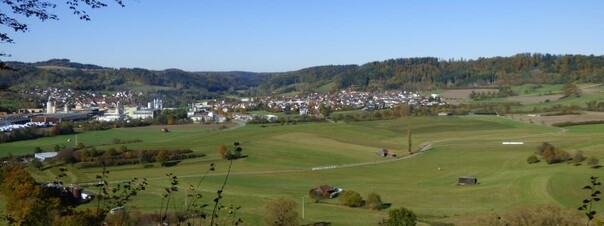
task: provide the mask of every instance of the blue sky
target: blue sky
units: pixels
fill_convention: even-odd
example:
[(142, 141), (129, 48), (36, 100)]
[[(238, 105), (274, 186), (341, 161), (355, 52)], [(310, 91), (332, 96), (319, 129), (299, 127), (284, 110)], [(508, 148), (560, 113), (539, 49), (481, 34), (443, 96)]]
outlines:
[(136, 67), (160, 70), (170, 68), (177, 68), (189, 71), (225, 71), (238, 70), (260, 72), (289, 71), (317, 65), (361, 64), (395, 58), (429, 56), (447, 59), (473, 59), (478, 57), (509, 56), (519, 53), (585, 54), (604, 55), (604, 1), (506, 0), (417, 0), (413, 1), (307, 0), (235, 0), (126, 0), (126, 7), (122, 8), (112, 4), (108, 8), (89, 10), (93, 21), (80, 21), (62, 6), (54, 10), (61, 20), (41, 22), (29, 19), (22, 19), (30, 25), (30, 32), (14, 33), (1, 26), (1, 31), (8, 31), (17, 44), (0, 44), (3, 51), (13, 56), (2, 60), (33, 62), (56, 58), (67, 58), (73, 61), (111, 67)]

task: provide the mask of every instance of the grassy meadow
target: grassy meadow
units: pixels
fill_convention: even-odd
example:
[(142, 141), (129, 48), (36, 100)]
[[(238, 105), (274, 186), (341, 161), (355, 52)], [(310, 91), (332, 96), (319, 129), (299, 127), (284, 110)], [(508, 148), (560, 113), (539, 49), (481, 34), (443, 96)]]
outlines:
[[(247, 157), (234, 161), (222, 204), (242, 206), (239, 214), (247, 225), (260, 225), (265, 205), (269, 200), (279, 197), (286, 197), (296, 200), (299, 206), (298, 212), (301, 217), (303, 197), (305, 209), (303, 223), (326, 221), (336, 225), (375, 225), (383, 218), (387, 218), (387, 210), (376, 211), (362, 208), (350, 208), (339, 205), (338, 200), (328, 200), (318, 203), (308, 200), (308, 190), (319, 185), (327, 184), (358, 192), (365, 196), (372, 191), (380, 194), (384, 203), (391, 203), (391, 208), (406, 207), (416, 212), (420, 221), (459, 222), (479, 215), (504, 212), (523, 206), (556, 205), (575, 210), (586, 194), (581, 188), (586, 185), (590, 175), (603, 176), (603, 169), (593, 169), (584, 164), (576, 166), (568, 163), (548, 165), (542, 161), (536, 164), (527, 164), (526, 160), (543, 141), (572, 153), (581, 149), (586, 156), (604, 157), (604, 125), (595, 125), (558, 128), (519, 122), (503, 117), (454, 116), (450, 117), (419, 117), (390, 120), (347, 123), (301, 123), (294, 125), (249, 125), (240, 128), (221, 130), (200, 125), (173, 126), (168, 133), (161, 133), (159, 127), (145, 127), (81, 133), (77, 139), (87, 145), (110, 144), (115, 137), (122, 140), (141, 139), (141, 143), (125, 144), (130, 149), (173, 148), (189, 148), (197, 152), (207, 153), (206, 157), (186, 160), (173, 167), (158, 167), (144, 168), (140, 165), (110, 167), (109, 181), (128, 180), (136, 176), (149, 179), (149, 187), (129, 204), (130, 210), (157, 211), (162, 201), (160, 196), (169, 183), (166, 174), (173, 173), (179, 177), (180, 190), (176, 195), (177, 209), (184, 201), (185, 191), (189, 184), (197, 185), (210, 163), (216, 163), (216, 172), (211, 172), (199, 188), (205, 193), (204, 202), (210, 204), (225, 177), (229, 162), (218, 158), (216, 146), (224, 143), (230, 150), (234, 141), (240, 142)], [(29, 141), (0, 144), (1, 155), (31, 153), (36, 145), (49, 150), (56, 144), (66, 144), (67, 139), (75, 136), (60, 136)], [(66, 166), (69, 171), (65, 183), (90, 182), (101, 172), (99, 168), (81, 169)], [(431, 144), (431, 149), (407, 158), (407, 125), (412, 127), (414, 151)], [(42, 171), (30, 170), (40, 182), (53, 180), (58, 172), (57, 167)], [(476, 176), (481, 184), (474, 186), (460, 186), (456, 184), (458, 176)], [(399, 155), (397, 159), (376, 157), (375, 152), (385, 147)], [(522, 141), (524, 145), (501, 145), (505, 141)], [(315, 170), (311, 168), (337, 166), (333, 169)], [(105, 149), (122, 145), (104, 145), (96, 148)]]

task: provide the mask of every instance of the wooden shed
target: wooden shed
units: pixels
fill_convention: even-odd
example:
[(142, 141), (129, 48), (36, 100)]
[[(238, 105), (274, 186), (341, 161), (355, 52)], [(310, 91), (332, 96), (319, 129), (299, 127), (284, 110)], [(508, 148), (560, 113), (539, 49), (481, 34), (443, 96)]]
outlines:
[(458, 178), (458, 185), (474, 185), (478, 184), (478, 181), (476, 177), (475, 177), (462, 176)]

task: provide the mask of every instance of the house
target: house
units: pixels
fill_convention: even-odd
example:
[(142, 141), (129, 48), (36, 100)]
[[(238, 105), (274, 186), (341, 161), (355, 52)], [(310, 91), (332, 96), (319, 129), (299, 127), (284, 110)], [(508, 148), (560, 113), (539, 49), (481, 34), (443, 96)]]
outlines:
[(51, 159), (56, 157), (59, 154), (56, 152), (43, 152), (41, 153), (37, 153), (33, 156), (37, 159), (41, 161), (43, 161), (47, 159)]

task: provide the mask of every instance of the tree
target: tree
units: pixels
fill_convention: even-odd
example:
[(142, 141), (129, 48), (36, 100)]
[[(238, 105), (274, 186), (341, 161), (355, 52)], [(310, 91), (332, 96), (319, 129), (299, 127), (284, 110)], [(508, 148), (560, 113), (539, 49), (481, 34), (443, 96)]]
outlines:
[(36, 169), (40, 170), (42, 168), (43, 164), (39, 159), (35, 158), (32, 160), (32, 164)]
[(584, 161), (585, 160), (585, 156), (584, 156), (582, 151), (581, 150), (577, 150), (575, 154), (572, 161), (575, 163), (579, 163)]
[(388, 226), (412, 226), (416, 225), (417, 221), (417, 219), (416, 214), (412, 211), (403, 207), (395, 209), (389, 211), (389, 219), (387, 219), (386, 224)]
[(156, 156), (156, 161), (162, 163), (166, 162), (169, 158), (168, 154), (166, 150), (163, 149), (159, 151)]
[(35, 147), (34, 149), (34, 153), (40, 153), (44, 151), (39, 147)]
[(595, 168), (599, 166), (599, 160), (595, 157), (591, 156), (593, 157), (591, 157), (587, 160), (588, 162), (588, 166), (592, 168)]
[(76, 163), (76, 159), (74, 156), (74, 150), (70, 148), (67, 148), (60, 151), (59, 151), (56, 157), (59, 161), (63, 161), (66, 164)]
[(297, 205), (295, 201), (284, 197), (281, 197), (271, 201), (267, 204), (265, 208), (266, 212), (263, 220), (266, 225), (275, 226), (292, 226), (299, 225), (298, 218), (298, 214), (295, 210), (296, 206)]
[[(20, 21), (19, 17), (32, 17), (42, 21), (51, 20), (59, 20), (59, 16), (49, 10), (56, 8), (57, 4), (53, 3), (56, 1), (42, 0), (3, 0), (0, 4), (4, 10), (0, 11), (0, 25), (5, 26), (17, 32), (25, 32), (29, 30), (28, 25)], [(90, 17), (84, 9), (87, 6), (93, 9), (108, 7), (104, 0), (68, 0), (64, 3), (70, 10), (82, 20), (89, 21)], [(0, 42), (7, 43), (15, 43), (8, 33), (0, 32)], [(6, 65), (6, 64), (0, 61), (0, 69), (14, 70)], [(122, 0), (113, 0), (119, 5), (123, 7), (125, 6)], [(0, 53), (0, 56), (9, 56), (5, 53)]]
[(367, 195), (366, 201), (366, 205), (371, 208), (371, 209), (376, 210), (382, 209), (383, 205), (383, 203), (379, 194), (372, 192)]
[(539, 162), (539, 160), (537, 156), (536, 155), (532, 155), (527, 158), (527, 163), (532, 164)]
[(5, 208), (8, 220), (10, 225), (47, 225), (52, 220), (52, 216), (61, 206), (58, 198), (44, 198), (41, 187), (37, 184), (32, 176), (24, 169), (20, 167), (13, 168), (3, 176), (4, 180), (2, 182), (0, 191), (6, 198)]
[(343, 192), (340, 196), (340, 200), (341, 204), (350, 207), (359, 207), (364, 206), (365, 202), (359, 193), (355, 191), (349, 190)]

